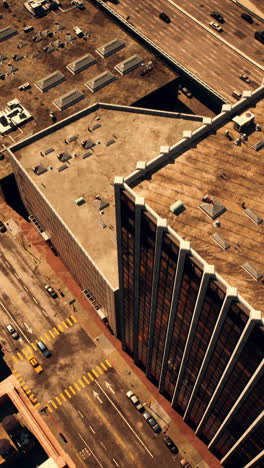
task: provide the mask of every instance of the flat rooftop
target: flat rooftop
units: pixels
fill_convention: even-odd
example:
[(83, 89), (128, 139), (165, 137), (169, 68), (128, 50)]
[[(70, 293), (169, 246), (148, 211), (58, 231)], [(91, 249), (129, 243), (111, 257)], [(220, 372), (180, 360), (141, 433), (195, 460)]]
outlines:
[[(184, 130), (194, 130), (202, 124), (196, 117), (181, 118), (163, 117), (156, 115), (145, 115), (141, 112), (126, 112), (118, 110), (100, 108), (75, 121), (56, 131), (52, 131), (46, 136), (40, 137), (34, 142), (15, 152), (15, 156), (20, 162), (39, 189), (45, 196), (95, 262), (114, 288), (118, 287), (117, 257), (115, 223), (114, 191), (113, 184), (115, 175), (121, 175), (125, 176), (135, 170), (138, 160), (150, 160), (158, 155), (160, 151), (160, 146), (173, 144), (176, 140), (181, 139)], [(40, 164), (46, 168), (53, 167), (44, 173), (37, 175), (33, 172), (32, 167)], [(73, 157), (66, 162), (60, 161), (56, 155), (66, 152)], [(100, 214), (98, 197), (110, 205), (101, 211), (105, 214)], [(86, 202), (78, 206), (75, 201), (82, 197)], [(86, 148), (81, 147), (81, 141), (87, 141)], [(67, 167), (59, 173), (58, 169), (64, 165)], [(39, 152), (48, 153), (43, 158)], [(91, 154), (83, 160), (82, 155)], [(87, 130), (96, 127), (91, 133)], [(64, 143), (68, 139), (71, 143)], [(89, 148), (94, 142), (95, 146)]]
[[(22, 128), (0, 139), (7, 146), (22, 139), (50, 125), (51, 121), (49, 114), (50, 110), (54, 112), (57, 120), (61, 120), (75, 112), (96, 102), (113, 102), (124, 105), (129, 105), (135, 102), (175, 79), (177, 75), (157, 59), (152, 70), (143, 77), (140, 66), (123, 77), (114, 69), (115, 65), (135, 54), (140, 55), (145, 62), (153, 60), (153, 55), (151, 54), (89, 2), (84, 2), (85, 10), (73, 9), (65, 13), (59, 10), (52, 12), (40, 18), (34, 18), (25, 8), (22, 2), (9, 1), (10, 8), (6, 9), (0, 4), (0, 29), (12, 25), (17, 32), (16, 36), (9, 38), (3, 43), (0, 62), (0, 74), (5, 76), (0, 81), (0, 109), (6, 106), (7, 100), (18, 98), (23, 106), (32, 114), (33, 120)], [(85, 86), (86, 82), (107, 70), (111, 72), (116, 76), (117, 80), (94, 93)], [(65, 110), (59, 111), (54, 104), (55, 100), (73, 90), (77, 89), (85, 95), (84, 99)], [(65, 75), (65, 81), (43, 93), (34, 84), (58, 70)], [(73, 74), (66, 67), (71, 63), (90, 53), (97, 60), (95, 64), (77, 74)], [(109, 57), (103, 58), (95, 50), (114, 39), (119, 39), (126, 45)], [(83, 32), (88, 34), (81, 38), (77, 36), (73, 29), (77, 25)], [(18, 87), (27, 82), (31, 85), (31, 89), (19, 91)], [(24, 25), (32, 26), (33, 30), (26, 32), (22, 29)], [(68, 9), (70, 2), (63, 1), (62, 9)], [(48, 53), (43, 50), (52, 44), (52, 52)], [(18, 71), (11, 73), (11, 65), (16, 67)]]
[[(255, 19), (254, 24), (249, 24), (239, 16), (245, 11), (228, 0), (215, 0), (212, 7), (212, 0), (206, 0), (198, 4), (192, 0), (171, 1), (155, 0), (138, 0), (136, 5), (129, 0), (122, 0), (116, 5), (109, 2), (108, 6), (117, 12), (125, 19), (129, 16), (129, 22), (161, 49), (189, 70), (200, 79), (220, 94), (228, 103), (237, 101), (232, 95), (233, 90), (243, 91), (255, 89), (261, 84), (264, 74), (264, 62), (263, 45), (254, 38), (255, 30), (264, 30), (264, 23)], [(212, 10), (220, 11), (226, 20), (222, 25), (223, 29), (222, 34), (209, 27), (209, 22), (218, 22), (209, 16)], [(167, 24), (158, 17), (161, 12), (165, 12), (171, 18), (171, 23)], [(239, 78), (242, 73), (250, 77), (251, 83), (247, 84)]]
[[(150, 180), (145, 180), (137, 185), (134, 189), (138, 195), (144, 197), (145, 201), (159, 216), (168, 219), (168, 224), (184, 239), (191, 242), (191, 247), (210, 264), (215, 265), (216, 272), (233, 287), (238, 288), (238, 292), (254, 309), (263, 311), (264, 297), (263, 279), (256, 281), (241, 267), (247, 262), (263, 275), (264, 271), (264, 223), (256, 224), (245, 213), (246, 207), (264, 220), (263, 196), (264, 156), (264, 147), (257, 152), (252, 147), (259, 141), (264, 139), (264, 99), (253, 108), (249, 109), (255, 116), (255, 122), (261, 126), (262, 131), (254, 131), (241, 146), (235, 146), (234, 141), (239, 135), (233, 128), (233, 122), (229, 123), (217, 130), (215, 134), (210, 134), (177, 158), (173, 164), (169, 164), (155, 173)], [(221, 222), (219, 228), (213, 225), (214, 221), (199, 208), (203, 199), (207, 194), (225, 206), (226, 211), (216, 219)], [(181, 214), (175, 215), (170, 210), (170, 206), (178, 200), (182, 200), (186, 209)], [(218, 233), (230, 246), (227, 250), (223, 250), (211, 237), (214, 233)], [(225, 135), (226, 130), (230, 130), (231, 142)]]

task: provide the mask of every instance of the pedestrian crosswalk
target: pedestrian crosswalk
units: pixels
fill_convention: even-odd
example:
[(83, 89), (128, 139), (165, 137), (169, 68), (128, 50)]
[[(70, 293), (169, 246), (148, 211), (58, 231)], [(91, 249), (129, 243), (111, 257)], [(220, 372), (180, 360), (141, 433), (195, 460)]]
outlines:
[(12, 355), (12, 358), (15, 364), (21, 360), (27, 359), (33, 352), (38, 350), (36, 343), (40, 340), (46, 344), (54, 340), (60, 335), (64, 333), (67, 329), (73, 326), (78, 321), (73, 313), (71, 315), (46, 332), (45, 332), (34, 342), (32, 342), (19, 351)]
[(24, 379), (21, 375), (20, 373), (15, 370), (12, 371), (12, 372), (16, 377), (21, 387), (24, 391), (27, 396), (31, 401), (33, 405), (34, 405), (36, 409), (40, 404), (38, 401), (38, 400), (35, 395), (29, 387)]
[(77, 379), (65, 388), (58, 394), (48, 401), (48, 403), (46, 406), (49, 413), (51, 413), (56, 410), (66, 402), (72, 398), (84, 389), (94, 381), (110, 369), (112, 366), (109, 360), (105, 359), (105, 360), (86, 373), (80, 378)]

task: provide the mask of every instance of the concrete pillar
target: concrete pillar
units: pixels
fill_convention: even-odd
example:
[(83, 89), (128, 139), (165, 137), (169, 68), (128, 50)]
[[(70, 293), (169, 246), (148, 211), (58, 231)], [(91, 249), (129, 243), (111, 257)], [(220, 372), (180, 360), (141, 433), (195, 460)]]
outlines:
[(182, 279), (183, 274), (186, 255), (191, 253), (190, 242), (182, 240), (180, 241), (178, 258), (173, 290), (171, 302), (169, 319), (168, 323), (163, 356), (160, 378), (159, 385), (159, 391), (162, 393), (164, 389), (164, 381), (167, 369), (167, 366), (170, 349), (173, 332), (176, 311)]
[[(219, 438), (225, 430), (227, 425), (246, 400), (248, 396), (254, 388), (258, 381), (264, 374), (264, 362), (261, 362), (249, 381), (242, 392), (234, 405), (226, 417), (207, 447), (212, 448), (216, 444)], [(232, 446), (232, 448), (228, 453), (234, 450)], [(235, 443), (234, 447), (237, 445)]]
[(254, 468), (256, 465), (261, 466), (261, 464), (264, 465), (264, 450), (262, 450), (256, 457), (243, 467), (244, 468)]
[(141, 221), (142, 211), (145, 207), (144, 198), (140, 197), (136, 197), (135, 202), (135, 244), (134, 267), (134, 318), (133, 349), (133, 355), (135, 363), (138, 364), (138, 323), (139, 301), (139, 290), (140, 268), (140, 262), (141, 228)]
[(213, 406), (218, 398), (224, 386), (236, 363), (241, 353), (243, 348), (249, 337), (256, 323), (262, 323), (261, 318), (261, 312), (252, 310), (250, 314), (250, 318), (231, 356), (224, 372), (221, 377), (208, 405), (195, 432), (199, 435), (211, 411)]
[(165, 219), (159, 218), (157, 222), (156, 237), (155, 242), (154, 265), (153, 277), (152, 290), (151, 307), (150, 314), (149, 337), (148, 344), (148, 353), (146, 370), (146, 374), (148, 378), (150, 378), (151, 372), (151, 367), (153, 347), (154, 332), (154, 328), (156, 315), (156, 309), (158, 290), (158, 285), (160, 268), (160, 264), (162, 243), (164, 233), (167, 229), (167, 222)]
[(197, 298), (189, 331), (187, 338), (184, 352), (180, 368), (175, 387), (174, 393), (171, 404), (174, 406), (176, 402), (178, 396), (184, 373), (186, 365), (197, 326), (201, 310), (203, 305), (204, 299), (210, 279), (214, 276), (215, 270), (213, 265), (206, 265), (204, 269), (202, 278)]
[(198, 391), (207, 369), (217, 341), (221, 332), (222, 328), (224, 322), (229, 309), (234, 298), (237, 298), (237, 289), (229, 287), (226, 292), (226, 295), (221, 308), (218, 319), (213, 332), (205, 355), (198, 375), (191, 395), (185, 412), (183, 418), (185, 421), (188, 417), (193, 405)]
[(121, 218), (121, 204), (120, 197), (121, 191), (124, 187), (124, 177), (115, 177), (114, 182), (115, 204), (116, 226), (117, 249), (118, 265), (119, 287), (118, 304), (116, 304), (116, 312), (117, 334), (118, 338), (121, 340), (123, 349), (125, 348), (125, 334), (123, 312), (123, 276), (122, 253)]
[(264, 422), (264, 409), (260, 414), (244, 433), (232, 447), (229, 451), (221, 460), (221, 464), (225, 462), (228, 462), (228, 458), (232, 456), (236, 450), (238, 450), (240, 445), (244, 443), (246, 440), (252, 433), (255, 430)]

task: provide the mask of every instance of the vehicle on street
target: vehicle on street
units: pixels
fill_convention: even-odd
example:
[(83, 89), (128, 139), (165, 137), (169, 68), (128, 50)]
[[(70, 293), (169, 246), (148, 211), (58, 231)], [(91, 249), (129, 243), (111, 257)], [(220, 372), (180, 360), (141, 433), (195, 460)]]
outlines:
[(186, 87), (182, 87), (184, 88), (181, 88), (182, 93), (188, 97), (188, 98), (192, 98), (192, 94), (190, 90)]
[(161, 19), (168, 24), (172, 21), (171, 20), (170, 18), (166, 13), (162, 12), (161, 12), (159, 16), (160, 18)]
[(160, 426), (155, 419), (149, 412), (145, 411), (143, 414), (144, 419), (145, 419), (150, 426), (153, 431), (153, 432), (158, 433), (162, 432), (161, 431), (161, 427)]
[(9, 332), (13, 339), (17, 340), (19, 338), (19, 334), (17, 332), (11, 324), (8, 324), (6, 327), (8, 332)]
[(263, 44), (264, 44), (264, 31), (256, 31), (254, 35), (255, 39), (259, 41)]
[(163, 439), (163, 441), (165, 444), (173, 454), (177, 454), (179, 451), (177, 447), (169, 436), (164, 436)]
[(223, 30), (223, 29), (218, 23), (214, 22), (210, 22), (209, 25), (211, 27), (217, 31), (220, 32), (224, 31)]
[(192, 468), (191, 464), (185, 459), (181, 459), (180, 462), (181, 465), (185, 468)]
[(221, 23), (224, 23), (225, 21), (223, 17), (219, 12), (214, 11), (210, 13), (210, 16)]
[(7, 230), (7, 229), (3, 222), (1, 220), (0, 222), (0, 231), (1, 233), (5, 233)]
[(43, 368), (42, 367), (36, 358), (32, 355), (28, 357), (28, 360), (31, 365), (35, 371), (36, 372), (39, 374), (43, 372)]
[(126, 394), (127, 398), (130, 400), (137, 410), (137, 411), (141, 413), (143, 412), (145, 408), (144, 407), (137, 396), (131, 391), (128, 391)]
[(43, 342), (43, 340), (42, 342), (41, 340), (37, 342), (37, 346), (42, 353), (46, 358), (48, 358), (52, 356), (52, 353), (51, 352)]
[(241, 18), (248, 22), (248, 23), (253, 24), (254, 21), (251, 15), (244, 13), (242, 13), (241, 16)]
[(58, 298), (58, 295), (54, 289), (54, 288), (49, 285), (45, 285), (45, 288), (49, 295), (54, 299)]
[(66, 443), (68, 442), (66, 438), (63, 433), (59, 433), (60, 438)]
[(241, 74), (240, 77), (241, 80), (247, 83), (250, 83), (251, 82), (250, 78), (246, 75), (245, 74)]

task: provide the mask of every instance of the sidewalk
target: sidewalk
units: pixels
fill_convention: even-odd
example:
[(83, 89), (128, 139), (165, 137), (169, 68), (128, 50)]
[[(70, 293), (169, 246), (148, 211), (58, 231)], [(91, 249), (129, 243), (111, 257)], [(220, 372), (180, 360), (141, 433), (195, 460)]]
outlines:
[(221, 467), (220, 463), (208, 450), (206, 446), (184, 422), (179, 414), (171, 408), (170, 403), (159, 393), (157, 388), (146, 378), (144, 373), (136, 366), (131, 358), (122, 350), (120, 341), (114, 337), (97, 315), (87, 299), (83, 295), (81, 290), (64, 266), (58, 257), (56, 257), (42, 239), (31, 223), (27, 222), (19, 217), (16, 213), (12, 212), (12, 216), (22, 229), (25, 247), (30, 254), (40, 259), (38, 270), (45, 279), (57, 290), (61, 289), (66, 296), (60, 300), (68, 303), (73, 299), (77, 300), (71, 305), (66, 306), (77, 314), (82, 327), (93, 340), (102, 350), (122, 379), (125, 388), (132, 389), (153, 412), (164, 431), (174, 439), (179, 448), (182, 455), (191, 463), (194, 468), (217, 468)]

